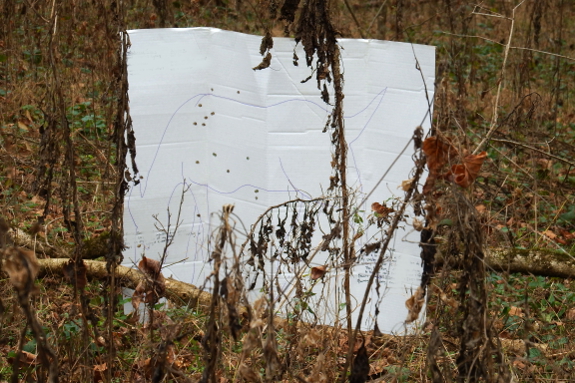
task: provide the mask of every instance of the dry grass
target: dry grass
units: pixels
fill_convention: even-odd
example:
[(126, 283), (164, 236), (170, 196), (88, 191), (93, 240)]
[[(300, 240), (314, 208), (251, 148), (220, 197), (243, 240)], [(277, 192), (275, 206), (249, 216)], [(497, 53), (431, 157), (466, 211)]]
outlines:
[[(30, 299), (3, 280), (0, 340), (0, 381), (48, 381), (53, 359), (37, 334), (42, 330), (58, 361), (59, 381), (254, 381), (324, 382), (342, 380), (347, 371), (356, 371), (353, 379), (361, 379), (361, 357), (367, 354), (371, 381), (508, 381), (570, 381), (574, 363), (575, 286), (572, 280), (494, 272), (481, 264), (482, 246), (556, 249), (572, 258), (575, 250), (575, 102), (572, 78), (575, 71), (574, 6), (570, 1), (490, 1), (484, 8), (462, 1), (365, 1), (331, 2), (331, 22), (341, 36), (385, 39), (437, 45), (437, 79), (433, 121), (435, 133), (450, 139), (460, 153), (487, 150), (487, 159), (472, 189), (462, 190), (441, 181), (428, 197), (428, 212), (442, 210), (441, 221), (427, 215), (438, 247), (445, 256), (467, 256), (468, 265), (462, 270), (437, 269), (428, 284), (427, 322), (417, 336), (400, 338), (361, 332), (350, 345), (350, 329), (313, 326), (301, 322), (301, 307), (291, 307), (292, 321), (273, 321), (274, 309), (264, 299), (253, 305), (247, 315), (233, 309), (247, 304), (241, 271), (237, 264), (217, 283), (227, 287), (208, 312), (174, 306), (164, 312), (150, 308), (154, 319), (151, 325), (141, 325), (120, 311), (121, 297), (117, 281), (90, 281), (84, 289), (78, 277), (72, 287), (59, 276), (44, 277)], [(136, 28), (210, 26), (257, 34), (284, 35), (285, 22), (277, 20), (283, 2), (246, 0), (132, 1), (122, 7), (114, 1), (80, 2), (42, 1), (6, 1), (1, 9), (0, 62), (0, 192), (2, 215), (9, 225), (33, 232), (38, 240), (73, 252), (103, 236), (107, 249), (110, 231), (121, 230), (118, 215), (123, 165), (116, 162), (125, 155), (122, 91), (118, 30)], [(220, 262), (233, 262), (240, 246), (224, 215), (220, 238)], [(333, 143), (340, 155), (343, 147), (334, 128)], [(251, 233), (255, 243), (263, 244), (264, 231)], [(297, 17), (288, 33), (313, 33), (297, 28)], [(341, 188), (342, 167), (335, 167), (339, 179), (333, 189)], [(310, 205), (308, 220), (323, 212)], [(111, 250), (106, 260), (112, 264), (117, 251)], [(20, 360), (19, 374), (14, 374), (15, 360)], [(34, 329), (34, 317), (43, 327)], [(276, 4), (275, 16), (267, 7)]]

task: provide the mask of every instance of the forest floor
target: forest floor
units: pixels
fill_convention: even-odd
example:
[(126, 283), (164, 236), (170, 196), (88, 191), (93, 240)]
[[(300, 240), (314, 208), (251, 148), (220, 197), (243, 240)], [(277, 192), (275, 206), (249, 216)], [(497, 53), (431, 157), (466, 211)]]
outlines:
[[(384, 2), (356, 0), (334, 5), (333, 19), (343, 37), (366, 37), (436, 45), (438, 68), (434, 110), (435, 129), (460, 148), (473, 148), (495, 127), (483, 167), (467, 196), (481, 222), (485, 247), (523, 250), (546, 249), (575, 259), (575, 65), (575, 8), (568, 2), (517, 2), (515, 9), (508, 1), (492, 1), (489, 10), (458, 1), (433, 2), (408, 1)], [(3, 10), (0, 62), (0, 167), (2, 222), (35, 236), (38, 243), (49, 244), (60, 255), (74, 250), (75, 205), (79, 206), (82, 225), (81, 240), (100, 257), (98, 241), (107, 238), (112, 226), (117, 177), (115, 144), (112, 140), (117, 114), (117, 28), (113, 0), (79, 6), (74, 2), (17, 2)], [(172, 302), (156, 303), (151, 326), (124, 312), (123, 305), (131, 302), (118, 288), (109, 295), (115, 298), (112, 324), (107, 320), (109, 300), (105, 281), (90, 277), (82, 295), (61, 275), (47, 272), (38, 281), (30, 301), (49, 344), (57, 356), (60, 381), (77, 381), (152, 382), (161, 366), (167, 382), (198, 382), (211, 357), (216, 358), (217, 382), (274, 381), (262, 334), (256, 347), (249, 343), (251, 331), (260, 331), (266, 324), (244, 328), (242, 337), (237, 339), (223, 331), (217, 355), (205, 350), (211, 324), (208, 310), (184, 307)], [(488, 270), (485, 280), (489, 317), (496, 343), (503, 351), (503, 363), (515, 381), (575, 382), (575, 280), (570, 278)], [(366, 332), (363, 336), (369, 362), (369, 381), (418, 382), (431, 381), (431, 369), (435, 364), (447, 382), (458, 379), (459, 325), (465, 313), (461, 311), (460, 269), (438, 270), (428, 286), (427, 320), (415, 336), (397, 337)], [(196, 0), (167, 2), (162, 6), (134, 0), (123, 16), (128, 28), (210, 26), (263, 35), (267, 27), (276, 35), (283, 35), (282, 23), (271, 23), (266, 9), (250, 1), (238, 2)], [(351, 348), (347, 332), (343, 329), (277, 326), (275, 351), (283, 372), (277, 381), (335, 382), (343, 373), (350, 348), (357, 354), (361, 348), (359, 341)], [(38, 355), (40, 347), (8, 276), (0, 280), (0, 382), (36, 381), (46, 374)], [(65, 133), (47, 143), (45, 131), (61, 129), (61, 117), (68, 121), (74, 154), (68, 156)], [(436, 240), (448, 252), (449, 232), (445, 227)], [(441, 334), (440, 347), (430, 353), (429, 345), (437, 331)], [(70, 163), (76, 165), (75, 183), (70, 183)], [(54, 3), (59, 13), (58, 28), (54, 28)], [(111, 343), (116, 352), (112, 366), (109, 358)]]

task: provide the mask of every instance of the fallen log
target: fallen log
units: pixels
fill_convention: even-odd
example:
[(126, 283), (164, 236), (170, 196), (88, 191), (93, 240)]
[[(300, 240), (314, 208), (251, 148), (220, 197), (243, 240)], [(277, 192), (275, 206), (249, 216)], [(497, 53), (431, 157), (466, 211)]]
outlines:
[(42, 254), (54, 258), (69, 258), (68, 252), (64, 250), (61, 246), (53, 246), (49, 244), (44, 240), (37, 239), (35, 236), (33, 236), (18, 228), (11, 229), (7, 232), (7, 236), (10, 242), (17, 246), (23, 247), (36, 252), (36, 254)]
[[(575, 257), (569, 253), (548, 249), (523, 249), (510, 248), (506, 249), (486, 249), (484, 258), (486, 266), (490, 270), (514, 273), (529, 274), (552, 277), (571, 278), (575, 277)], [(461, 266), (461, 261), (460, 257), (456, 256), (448, 259), (448, 265), (457, 268)], [(442, 266), (445, 262), (445, 257), (441, 252), (437, 252), (435, 262), (437, 266)]]
[[(209, 310), (212, 298), (211, 294), (198, 288), (191, 284), (167, 278), (165, 297), (175, 303), (200, 310)], [(133, 289), (146, 278), (142, 272), (137, 269), (117, 265), (116, 272), (116, 279), (121, 286)], [(39, 278), (56, 274), (60, 277), (65, 274), (64, 267), (71, 260), (65, 259), (39, 259)], [(106, 268), (106, 263), (102, 261), (84, 260), (88, 278), (99, 279), (109, 277)], [(378, 343), (390, 345), (396, 345), (407, 339), (413, 339), (417, 338), (426, 339), (425, 335), (417, 335), (403, 336), (388, 334), (380, 334), (373, 339)], [(298, 322), (296, 325), (299, 331), (309, 331), (313, 328), (319, 331), (327, 331), (331, 336), (346, 335), (345, 329), (322, 325), (314, 325)], [(499, 338), (503, 349), (508, 353), (519, 355), (524, 355), (526, 348), (524, 341)], [(273, 320), (275, 328), (286, 328), (290, 325), (288, 320), (274, 316)], [(537, 347), (541, 352), (546, 352), (548, 346), (544, 344), (533, 344), (532, 347)], [(242, 307), (239, 313), (243, 313), (247, 310)]]
[[(487, 248), (485, 252), (485, 262), (488, 269), (512, 273), (530, 274), (553, 277), (571, 278), (575, 277), (575, 256), (563, 251), (541, 248), (528, 249), (506, 248)], [(46, 255), (52, 258), (69, 258), (68, 251), (49, 245), (43, 241), (37, 241), (33, 237), (19, 229), (9, 230), (8, 235), (15, 245), (24, 247)], [(104, 257), (108, 246), (96, 246), (98, 238), (84, 246), (90, 248), (89, 254), (82, 254), (83, 258), (95, 259), (99, 256)], [(436, 254), (435, 265), (443, 266), (445, 259), (439, 250)], [(449, 265), (456, 268), (460, 266), (460, 257), (450, 257)], [(103, 240), (107, 242), (107, 237), (102, 236)]]
[[(191, 284), (175, 280), (171, 278), (166, 278), (166, 288), (165, 297), (177, 304), (185, 305), (192, 308), (207, 309), (210, 305), (212, 297), (210, 293), (202, 290)], [(121, 286), (133, 289), (141, 282), (145, 281), (145, 275), (138, 270), (123, 266), (117, 266), (116, 271), (116, 279)], [(55, 274), (59, 276), (65, 275), (64, 270), (65, 265), (71, 260), (65, 258), (38, 259), (39, 267), (39, 277)], [(106, 263), (102, 261), (84, 260), (86, 271), (88, 278), (103, 279), (108, 277), (108, 272), (106, 268)]]

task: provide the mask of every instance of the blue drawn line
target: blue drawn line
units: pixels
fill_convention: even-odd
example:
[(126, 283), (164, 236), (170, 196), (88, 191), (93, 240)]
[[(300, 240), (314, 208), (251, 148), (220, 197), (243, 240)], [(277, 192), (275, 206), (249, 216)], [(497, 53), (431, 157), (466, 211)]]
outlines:
[(312, 198), (312, 196), (308, 193), (296, 187), (292, 182), (288, 175), (283, 166), (283, 163), (280, 157), (278, 157), (281, 169), (284, 175), (288, 181), (289, 183), (293, 188), (296, 193), (296, 195), (299, 193), (304, 194), (308, 197), (307, 198), (311, 200)]
[[(387, 86), (373, 99), (368, 106), (375, 101), (376, 98), (379, 97), (379, 101), (376, 107), (371, 114), (361, 130), (358, 134), (349, 144), (350, 151), (352, 159), (357, 176), (358, 183), (360, 186), (360, 192), (363, 192), (363, 188), (362, 184), (360, 171), (357, 165), (357, 162), (355, 157), (355, 153), (352, 146), (363, 134), (366, 129), (370, 123), (376, 112), (379, 109), (387, 91)], [(367, 107), (363, 109), (364, 111)]]
[(188, 181), (194, 184), (194, 185), (203, 187), (209, 190), (217, 193), (221, 195), (226, 195), (233, 194), (242, 189), (251, 187), (255, 190), (261, 190), (265, 192), (272, 193), (285, 193), (290, 191), (288, 190), (278, 189), (280, 190), (262, 188), (252, 184), (244, 184), (239, 186), (235, 189), (230, 191), (222, 191), (214, 188), (207, 183), (203, 183), (197, 182), (189, 178), (188, 177)]
[(354, 142), (358, 140), (365, 130), (371, 121), (376, 112), (379, 108), (387, 91), (387, 87), (386, 87), (375, 97), (372, 100), (363, 110), (359, 112), (354, 115), (349, 117), (350, 118), (357, 116), (360, 113), (366, 110), (375, 100), (376, 99), (380, 97), (379, 101), (377, 105), (377, 106), (369, 117), (367, 121), (364, 125), (362, 129), (358, 134), (355, 139), (354, 139), (349, 143), (350, 147)]
[[(173, 120), (180, 110), (182, 108), (190, 102), (199, 97), (195, 105), (197, 106), (203, 98), (208, 96), (233, 102), (242, 105), (262, 109), (266, 109), (275, 107), (292, 102), (302, 102), (311, 104), (328, 114), (329, 110), (320, 104), (306, 99), (296, 99), (286, 100), (266, 106), (248, 103), (228, 97), (216, 95), (211, 93), (199, 93), (183, 102), (174, 112), (170, 117), (162, 133), (160, 141), (158, 145), (151, 164), (143, 187), (140, 192), (140, 197), (144, 197), (147, 187), (149, 178), (164, 140), (166, 134)], [(352, 115), (348, 116), (344, 116), (345, 119), (354, 118), (369, 108), (380, 96), (384, 95), (388, 88), (385, 88), (375, 96), (364, 108)], [(350, 144), (357, 140), (366, 128), (381, 103), (381, 99), (371, 116), (358, 135)]]
[[(148, 181), (166, 134), (173, 120), (180, 110), (187, 104), (197, 99), (196, 106), (200, 103), (202, 99), (209, 96), (225, 100), (246, 106), (261, 109), (271, 108), (292, 102), (303, 102), (314, 105), (322, 111), (328, 114), (329, 110), (319, 103), (305, 99), (296, 99), (286, 100), (272, 104), (268, 106), (263, 106), (244, 102), (231, 98), (210, 93), (200, 93), (188, 99), (179, 106), (170, 117), (164, 129), (148, 172), (144, 187), (140, 189), (140, 197), (144, 197), (147, 187)], [(359, 184), (361, 185), (361, 175), (357, 165), (353, 145), (364, 133), (371, 122), (375, 114), (379, 110), (388, 87), (386, 87), (371, 99), (367, 105), (356, 113), (343, 117), (346, 119), (354, 118), (367, 110), (377, 101), (376, 106), (369, 116), (363, 127), (354, 139), (349, 142), (349, 146)], [(270, 193), (283, 193), (290, 192), (290, 190), (280, 190), (263, 188), (249, 183), (243, 184), (230, 191), (219, 190), (206, 183), (198, 182), (188, 177), (185, 177), (182, 162), (181, 167), (181, 175), (184, 182), (179, 182), (173, 189), (168, 202), (168, 207), (177, 188), (188, 181), (191, 184), (205, 188), (221, 195), (228, 195), (233, 194), (242, 189), (247, 188), (252, 188), (255, 190), (261, 190)], [(300, 193), (309, 199), (313, 198), (310, 194), (296, 187), (293, 183), (285, 170), (281, 158), (278, 158), (282, 172), (293, 189), (296, 193)], [(190, 187), (188, 191), (191, 195), (195, 204), (192, 227), (195, 227), (196, 223), (201, 222), (202, 218), (197, 219), (196, 217), (199, 211), (196, 196)], [(186, 258), (188, 255), (190, 242), (193, 236), (199, 237), (203, 237), (203, 225), (199, 225), (202, 227), (199, 231), (192, 231), (189, 236), (186, 248)], [(128, 202), (128, 211), (138, 234), (139, 230), (138, 225), (132, 213), (130, 203), (132, 196), (133, 188), (131, 188), (129, 193)], [(194, 260), (197, 260), (200, 249), (204, 245), (205, 237), (203, 242), (196, 241), (196, 246)], [(209, 210), (209, 200), (207, 192), (206, 195), (207, 212)]]

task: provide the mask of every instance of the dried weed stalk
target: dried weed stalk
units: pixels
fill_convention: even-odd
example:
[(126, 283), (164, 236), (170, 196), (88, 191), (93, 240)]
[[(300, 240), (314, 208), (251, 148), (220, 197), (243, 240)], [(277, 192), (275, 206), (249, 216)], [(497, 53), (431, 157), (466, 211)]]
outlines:
[[(3, 270), (7, 272), (11, 283), (14, 287), (17, 293), (19, 304), (26, 318), (26, 324), (22, 330), (16, 357), (12, 366), (12, 370), (11, 383), (18, 383), (20, 372), (20, 364), (23, 358), (25, 337), (28, 328), (31, 330), (38, 347), (38, 358), (41, 364), (41, 370), (45, 370), (47, 374), (38, 373), (38, 382), (45, 382), (54, 383), (58, 382), (58, 357), (48, 343), (45, 333), (34, 309), (30, 302), (31, 298), (38, 294), (38, 288), (34, 285), (38, 272), (38, 261), (34, 252), (26, 249), (12, 246), (5, 247), (4, 241), (0, 247), (0, 260)], [(0, 226), (0, 237), (4, 238), (6, 234), (6, 225)]]

